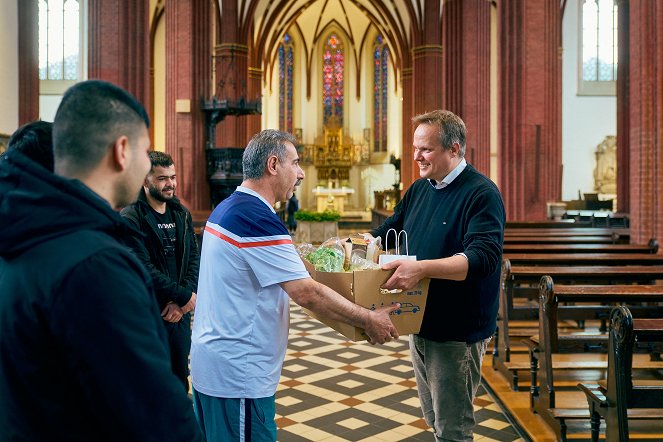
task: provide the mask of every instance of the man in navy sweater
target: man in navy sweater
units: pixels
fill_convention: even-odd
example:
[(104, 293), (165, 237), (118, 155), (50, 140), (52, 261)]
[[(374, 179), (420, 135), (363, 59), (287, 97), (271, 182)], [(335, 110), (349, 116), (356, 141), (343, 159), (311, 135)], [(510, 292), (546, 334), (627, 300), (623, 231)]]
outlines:
[(409, 241), (409, 253), (417, 256), (417, 261), (400, 260), (384, 265), (383, 269), (397, 269), (383, 287), (389, 289), (408, 289), (425, 277), (432, 279), (420, 334), (410, 336), (410, 346), (421, 405), (426, 422), (434, 429), (436, 440), (472, 441), (475, 422), (472, 403), (480, 382), (480, 367), (488, 344), (496, 328), (501, 262), (505, 220), (505, 211), (499, 191), (495, 184), (464, 160), (466, 133), (464, 122), (453, 112), (438, 110), (412, 118), (416, 128), (413, 139), (414, 160), (418, 164), (421, 178), (413, 183), (385, 223), (370, 233), (384, 238), (388, 229), (405, 230)]

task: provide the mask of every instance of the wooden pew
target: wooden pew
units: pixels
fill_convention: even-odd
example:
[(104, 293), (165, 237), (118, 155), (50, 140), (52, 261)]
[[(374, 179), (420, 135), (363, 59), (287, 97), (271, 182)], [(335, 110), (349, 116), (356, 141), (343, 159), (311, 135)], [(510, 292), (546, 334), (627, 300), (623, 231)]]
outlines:
[(204, 228), (209, 217), (212, 211), (209, 210), (199, 210), (195, 211), (191, 211), (193, 225), (199, 247), (202, 245), (202, 236)]
[(505, 236), (539, 236), (543, 235), (550, 236), (606, 236), (611, 237), (616, 234), (620, 236), (629, 237), (629, 229), (619, 228), (580, 228), (507, 228), (505, 230)]
[(204, 228), (205, 224), (211, 213), (211, 210), (195, 210), (191, 212), (194, 228), (198, 234)]
[(585, 236), (581, 235), (577, 236), (556, 235), (556, 236), (545, 235), (517, 236), (509, 236), (505, 234), (504, 240), (504, 244), (557, 244), (561, 245), (572, 244), (617, 244), (621, 239), (617, 236), (601, 236), (603, 235)]
[(663, 420), (663, 385), (635, 385), (632, 378), (634, 346), (636, 342), (663, 342), (663, 319), (633, 319), (628, 307), (620, 306), (612, 311), (610, 319), (611, 326), (609, 337), (608, 368), (607, 385), (601, 386), (589, 385), (582, 383), (577, 386), (586, 393), (591, 419), (591, 431), (592, 441), (599, 441), (600, 418), (604, 418), (606, 422), (606, 440), (629, 441), (629, 421), (640, 420), (650, 420), (659, 421)]
[(578, 222), (573, 219), (565, 219), (561, 220), (528, 221), (506, 221), (506, 228), (568, 228), (572, 227), (577, 228), (591, 228), (592, 226), (591, 222)]
[[(573, 319), (589, 320), (607, 316), (617, 303), (627, 303), (641, 317), (663, 317), (663, 307), (658, 305), (642, 306), (635, 303), (663, 302), (663, 286), (655, 285), (608, 285), (602, 286), (554, 285), (551, 277), (546, 275), (541, 278), (539, 289), (539, 334), (529, 339), (531, 373), (530, 408), (545, 420), (561, 440), (566, 440), (566, 421), (572, 419), (589, 419), (589, 414), (586, 408), (559, 408), (556, 403), (556, 393), (559, 387), (555, 385), (554, 373), (563, 370), (583, 371), (582, 377), (588, 381), (596, 370), (605, 370), (608, 366), (606, 355), (592, 355), (592, 352), (606, 352), (608, 344), (608, 333), (558, 333), (559, 310), (565, 308), (559, 304), (569, 302), (584, 304), (573, 307)], [(642, 370), (663, 369), (663, 363), (659, 355), (651, 361), (637, 361), (632, 368)], [(601, 305), (608, 302), (613, 305)], [(594, 381), (599, 382), (602, 376)]]
[(509, 259), (512, 265), (620, 265), (663, 265), (663, 255), (644, 253), (633, 253), (629, 254), (621, 253), (552, 253), (548, 254), (542, 253), (506, 253), (503, 258)]
[(651, 239), (648, 244), (644, 245), (636, 244), (528, 244), (504, 243), (503, 250), (504, 253), (653, 253), (657, 253), (658, 249), (658, 243), (655, 239)]
[[(502, 267), (499, 313), (493, 355), (493, 368), (500, 371), (511, 383), (512, 389), (518, 392), (518, 371), (529, 370), (528, 364), (511, 363), (510, 327), (509, 321), (518, 320), (538, 320), (538, 305), (530, 305), (518, 306), (514, 305), (514, 296), (533, 299), (538, 298), (538, 287), (527, 287), (528, 284), (538, 284), (542, 276), (549, 275), (559, 283), (626, 284), (642, 283), (646, 284), (659, 279), (663, 279), (663, 265), (643, 265), (581, 266), (577, 265), (555, 266), (539, 265), (541, 266), (517, 265), (511, 266), (509, 259), (504, 259)], [(533, 334), (530, 330), (525, 329), (521, 337), (527, 337)], [(561, 317), (566, 318), (562, 309)]]

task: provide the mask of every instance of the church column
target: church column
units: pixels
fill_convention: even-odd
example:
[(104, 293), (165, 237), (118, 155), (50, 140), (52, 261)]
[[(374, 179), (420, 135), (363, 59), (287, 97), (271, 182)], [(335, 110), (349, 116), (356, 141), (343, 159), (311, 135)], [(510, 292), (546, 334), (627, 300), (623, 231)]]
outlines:
[(118, 0), (113, 2), (98, 0), (89, 0), (88, 4), (89, 10), (89, 42), (88, 77), (92, 79), (102, 79), (113, 83), (127, 90), (135, 96), (146, 108), (150, 101), (149, 70), (150, 45), (149, 18), (149, 0)]
[(660, 83), (661, 75), (663, 71), (663, 5), (659, 2), (631, 0), (629, 4), (630, 35), (629, 88), (630, 95), (629, 152), (632, 160), (629, 165), (630, 181), (629, 205), (631, 241), (635, 243), (645, 243), (650, 237), (656, 237), (660, 242), (663, 231), (663, 217), (660, 212), (663, 205), (663, 141), (660, 134), (663, 129), (663, 87)]
[(412, 50), (413, 64), (413, 83), (414, 113), (418, 114), (442, 108), (442, 82), (443, 78), (441, 24), (440, 16), (441, 6), (440, 0), (425, 0), (420, 43), (414, 46)]
[(210, 3), (206, 0), (192, 0), (184, 2), (177, 0), (166, 0), (165, 12), (166, 42), (166, 150), (174, 159), (179, 180), (178, 187), (178, 194), (192, 210), (210, 209), (209, 188), (206, 177), (205, 138), (205, 116), (200, 107), (201, 99), (209, 99), (211, 70), (211, 45), (210, 41), (211, 23)]
[[(247, 98), (248, 47), (244, 44), (223, 42), (215, 47), (216, 73), (216, 98), (223, 100), (236, 101), (242, 97)], [(248, 120), (246, 116), (231, 116), (227, 117), (218, 124), (216, 128), (217, 138), (217, 147), (233, 147), (244, 148), (249, 141), (246, 137)]]
[(498, 131), (500, 154), (499, 181), (509, 220), (543, 220), (546, 216), (546, 202), (559, 200), (561, 196), (561, 175), (562, 171), (561, 152), (561, 23), (560, 4), (558, 0), (503, 0), (498, 4), (499, 66), (499, 114)]
[(444, 4), (442, 18), (442, 33), (444, 52), (444, 82), (444, 102), (443, 107), (457, 114), (464, 120), (467, 129), (466, 152), (465, 157), (473, 166), (486, 175), (490, 174), (490, 61), (491, 3), (485, 0), (446, 0)]
[[(254, 67), (248, 66), (248, 85), (247, 89), (248, 93), (246, 97), (247, 101), (254, 101), (256, 100), (261, 101), (261, 91), (262, 69), (258, 67)], [(258, 113), (254, 115), (247, 115), (240, 118), (247, 118), (247, 123), (246, 142), (243, 147), (247, 144), (250, 138), (261, 130), (261, 117)]]
[(617, 206), (617, 212), (625, 213), (629, 212), (630, 151), (629, 138), (630, 121), (629, 74), (630, 51), (629, 44), (629, 0), (618, 0), (618, 69), (616, 86), (617, 86)]
[(19, 1), (18, 6), (18, 69), (19, 75), (18, 106), (19, 126), (38, 119), (39, 115), (39, 98), (40, 90), (38, 61), (38, 19), (38, 1)]
[(419, 179), (419, 173), (412, 163), (413, 159), (412, 148), (412, 127), (411, 118), (416, 115), (442, 108), (443, 98), (443, 90), (442, 86), (443, 80), (441, 25), (440, 15), (441, 9), (441, 0), (425, 0), (421, 30), (412, 51), (412, 101), (411, 114), (406, 116), (407, 108), (403, 107), (404, 119), (407, 123), (407, 127), (404, 123), (403, 133), (406, 137), (406, 126), (410, 131), (409, 141), (403, 147), (403, 153), (404, 159), (401, 164), (408, 164), (411, 168), (407, 174), (407, 168), (403, 168), (403, 175), (402, 179), (405, 190), (414, 180)]
[(400, 171), (401, 175), (401, 181), (403, 184), (403, 189), (402, 193), (406, 190), (413, 181), (419, 177), (417, 172), (414, 171), (412, 143), (413, 139), (412, 116), (413, 103), (412, 96), (413, 89), (412, 82), (412, 68), (409, 66), (403, 68), (401, 73), (402, 83), (402, 142), (401, 167)]
[[(247, 69), (247, 76), (246, 101), (262, 101), (262, 77), (263, 73), (261, 67), (261, 61), (259, 58), (254, 44), (250, 45)], [(240, 118), (247, 118), (246, 129), (246, 143), (241, 147), (244, 147), (252, 136), (261, 130), (261, 115), (256, 114), (254, 115), (247, 115)], [(251, 37), (253, 34), (254, 24), (252, 22), (247, 33)], [(250, 42), (253, 39), (249, 38)]]
[[(246, 43), (247, 39), (240, 36), (237, 0), (219, 0), (221, 7), (220, 15), (219, 44), (215, 46), (216, 97), (221, 100), (225, 99), (235, 101), (242, 97), (249, 99), (247, 91), (249, 59), (249, 49)], [(217, 125), (216, 131), (217, 147), (233, 147), (244, 148), (248, 142), (247, 134), (248, 120), (246, 116), (228, 116)]]

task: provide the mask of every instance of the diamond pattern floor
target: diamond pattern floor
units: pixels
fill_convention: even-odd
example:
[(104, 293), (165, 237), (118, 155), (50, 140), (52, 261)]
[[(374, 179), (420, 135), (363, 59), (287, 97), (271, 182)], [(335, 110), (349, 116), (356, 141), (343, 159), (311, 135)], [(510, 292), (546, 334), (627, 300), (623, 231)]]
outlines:
[[(292, 304), (291, 311), (290, 339), (279, 388), (276, 395), (276, 420), (278, 428), (278, 442), (312, 441), (424, 441), (433, 442), (434, 438), (421, 415), (406, 338), (380, 346), (372, 346), (364, 342), (351, 342), (331, 329), (304, 314), (298, 306)], [(496, 403), (482, 386), (475, 401), (477, 424), (474, 430), (476, 440), (484, 442), (495, 441), (524, 441)]]

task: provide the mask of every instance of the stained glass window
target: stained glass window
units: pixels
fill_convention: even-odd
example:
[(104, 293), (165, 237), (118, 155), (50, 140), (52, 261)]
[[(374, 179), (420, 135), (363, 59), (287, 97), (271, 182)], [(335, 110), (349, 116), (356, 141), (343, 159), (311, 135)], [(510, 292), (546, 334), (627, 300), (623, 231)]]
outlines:
[(374, 86), (373, 91), (374, 145), (373, 152), (387, 152), (387, 103), (388, 81), (388, 47), (384, 42), (382, 36), (377, 36), (373, 49), (373, 74)]
[(333, 119), (339, 126), (343, 126), (343, 113), (344, 93), (343, 89), (344, 71), (344, 51), (342, 41), (333, 32), (326, 41), (323, 52), (323, 122), (326, 126)]
[(294, 48), (290, 35), (286, 32), (278, 49), (279, 71), (279, 129), (287, 132), (292, 133), (293, 129), (293, 80)]
[(39, 80), (79, 80), (80, 44), (80, 5), (78, 0), (39, 0)]
[(617, 42), (618, 22), (618, 12), (616, 0), (583, 0), (581, 9), (582, 31), (582, 57), (581, 78), (583, 83), (592, 82), (604, 83), (617, 81), (617, 64), (618, 46)]

